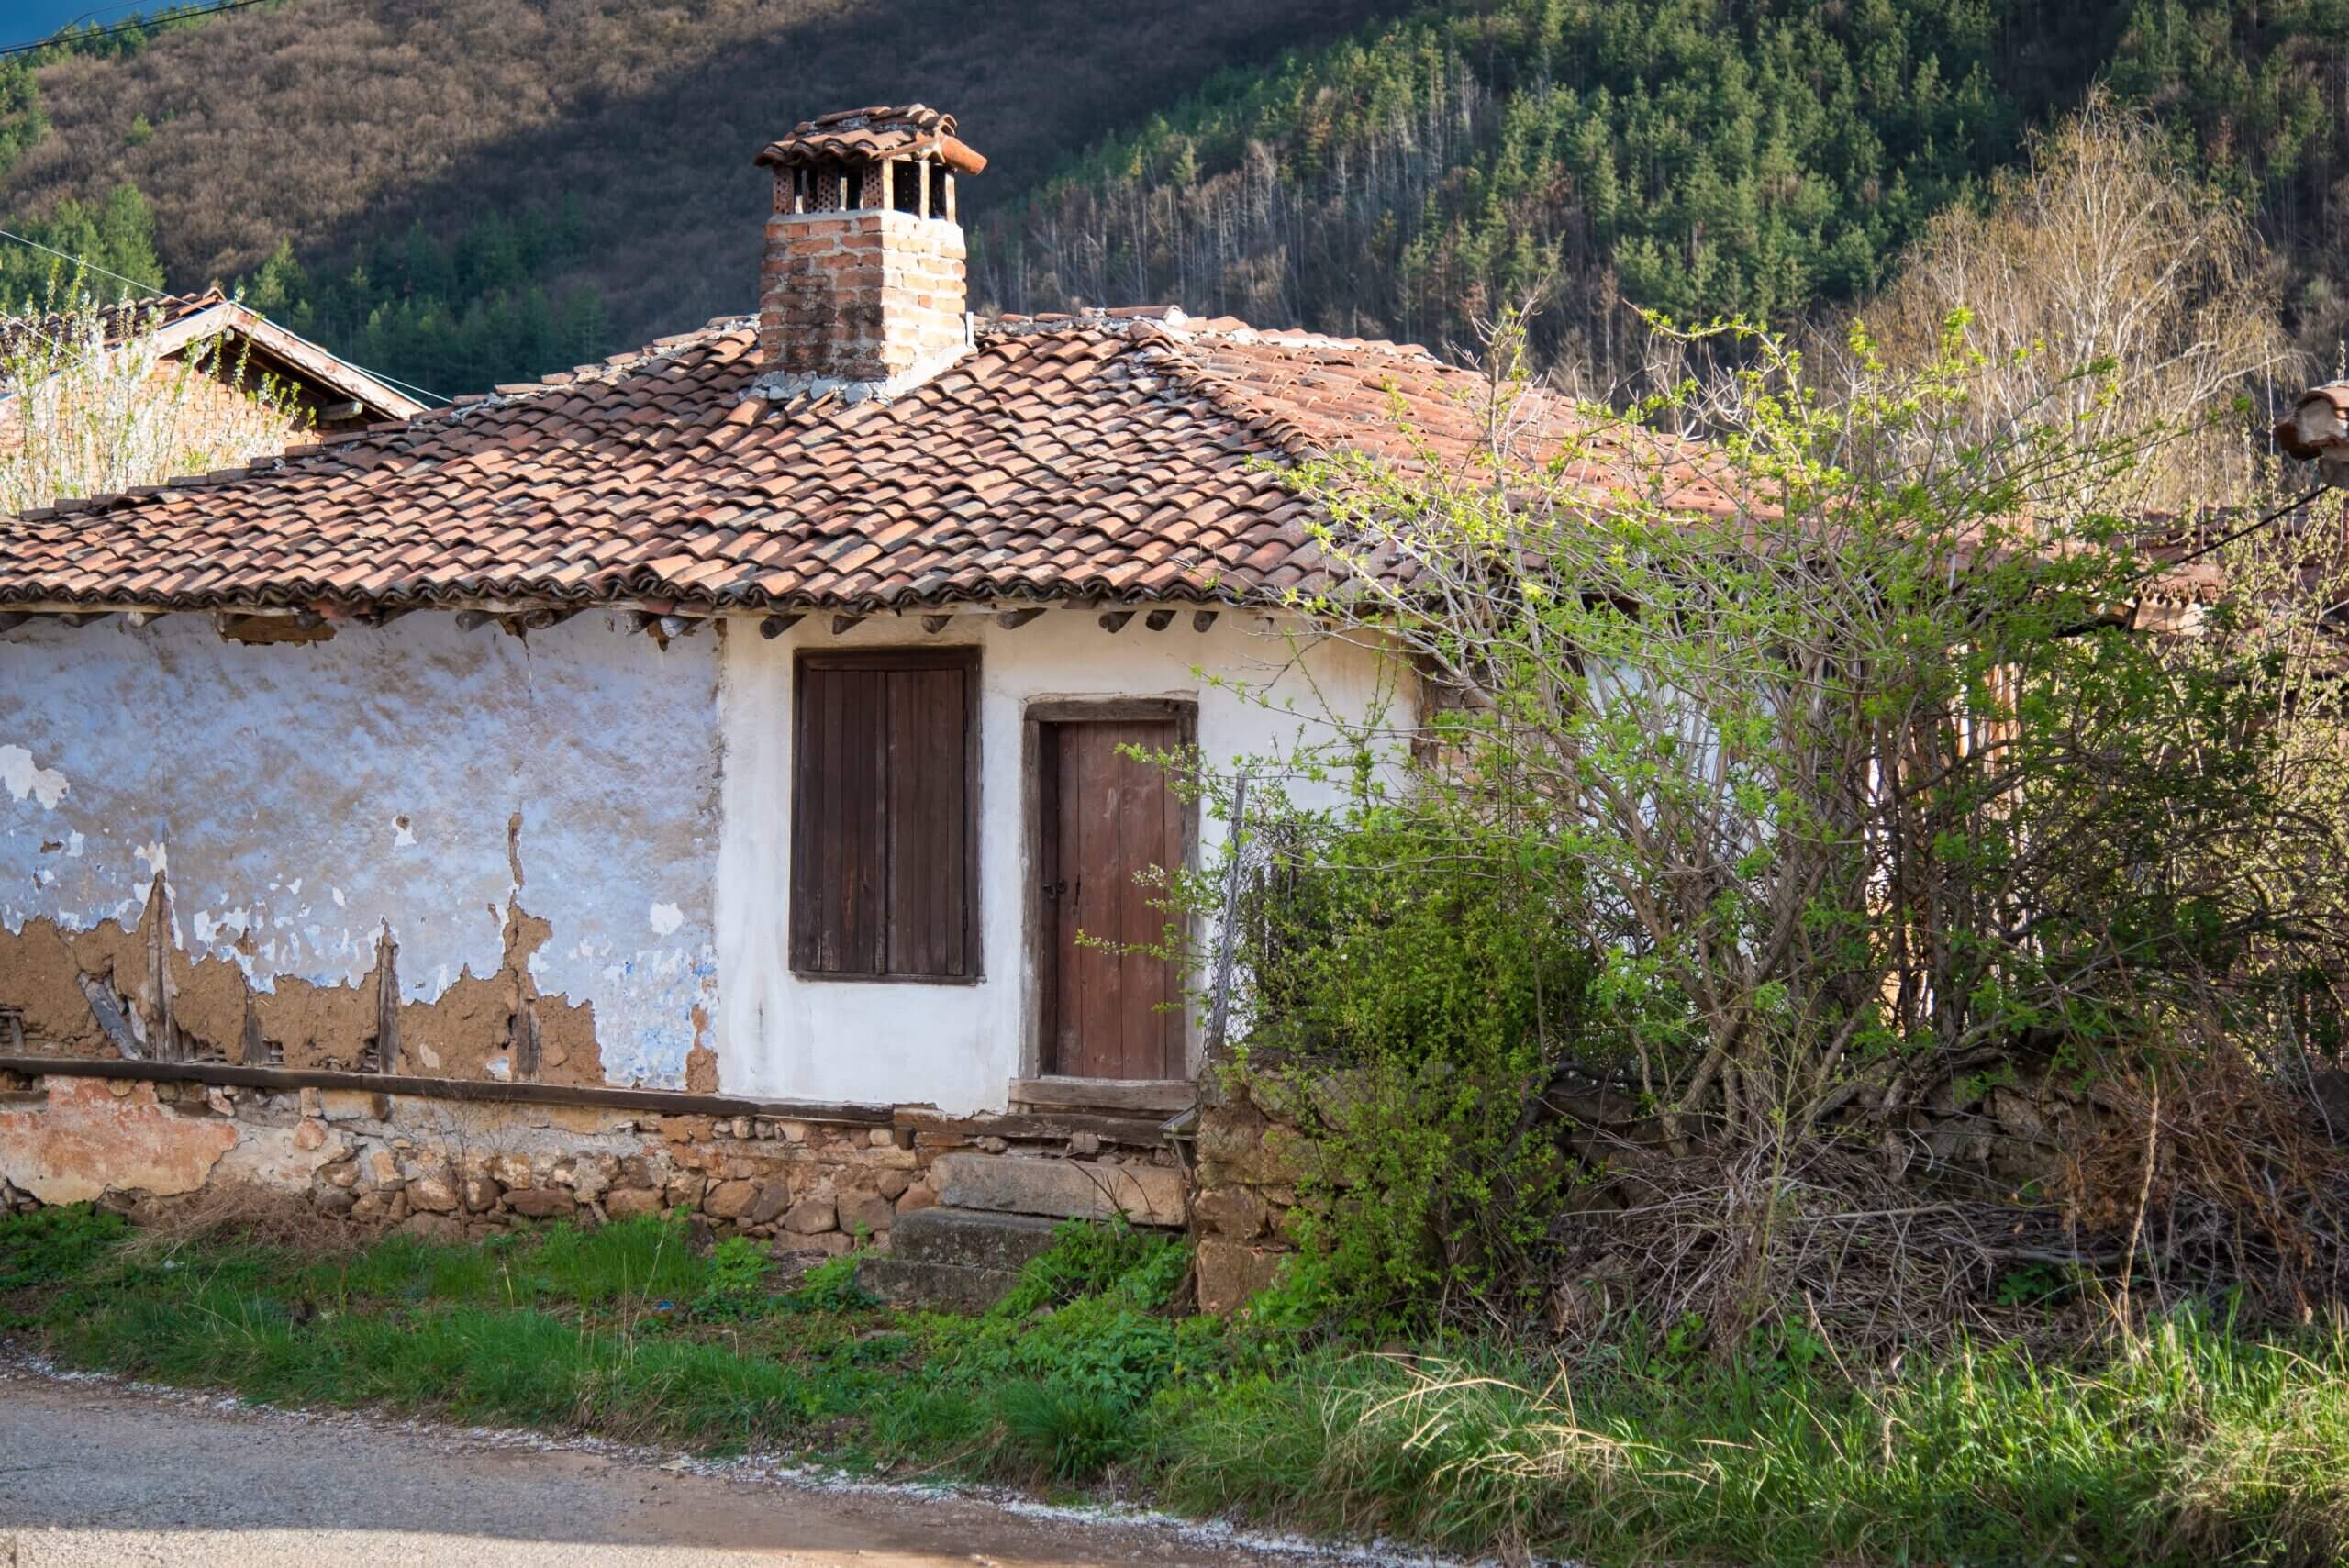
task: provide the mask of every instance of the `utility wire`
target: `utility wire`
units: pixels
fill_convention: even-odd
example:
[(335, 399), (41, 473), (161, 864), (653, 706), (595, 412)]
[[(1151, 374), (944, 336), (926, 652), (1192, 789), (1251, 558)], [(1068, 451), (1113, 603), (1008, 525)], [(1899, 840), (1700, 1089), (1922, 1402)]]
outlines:
[[(210, 6), (184, 7), (73, 35), (72, 27), (105, 10), (119, 10), (122, 6), (102, 7), (77, 19), (49, 38), (28, 44), (0, 47), (0, 59), (37, 51), (70, 35), (76, 39), (101, 39), (146, 28), (157, 23), (204, 18), (279, 0), (221, 0)], [(83, 258), (0, 228), (0, 239), (22, 244), (147, 294), (162, 295), (168, 291), (101, 267)], [(347, 368), (403, 391), (449, 406), (452, 399), (391, 375), (359, 365), (320, 344), (317, 347)]]
[(260, 5), (275, 3), (275, 0), (219, 0), (215, 4), (167, 11), (151, 17), (143, 15), (128, 21), (76, 33), (73, 23), (42, 39), (26, 43), (0, 47), (0, 59), (36, 52), (64, 41), (94, 41), (134, 32), (144, 32), (158, 25), (187, 19), (201, 19)]
[(0, 228), (0, 239), (15, 241), (73, 263), (80, 268), (122, 283), (143, 293), (161, 295), (164, 291), (155, 285), (112, 272), (86, 260)]
[[(83, 258), (0, 228), (0, 239), (23, 244), (148, 294), (161, 295), (168, 291), (101, 267)], [(313, 345), (346, 368), (406, 392), (449, 406), (451, 398), (383, 373), (362, 366), (322, 345)], [(236, 0), (240, 4), (250, 4), (255, 0)]]

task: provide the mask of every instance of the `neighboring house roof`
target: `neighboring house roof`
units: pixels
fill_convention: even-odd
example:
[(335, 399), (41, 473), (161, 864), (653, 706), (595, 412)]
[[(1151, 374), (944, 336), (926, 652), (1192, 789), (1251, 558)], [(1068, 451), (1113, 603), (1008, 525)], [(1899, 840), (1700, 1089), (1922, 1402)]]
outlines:
[[(727, 319), (607, 362), (304, 448), (259, 465), (0, 520), (0, 602), (195, 608), (334, 603), (375, 609), (440, 604), (885, 608), (986, 600), (1258, 600), (1322, 580), (1307, 529), (1314, 507), (1285, 466), (1342, 447), (1410, 458), (1397, 415), (1442, 454), (1464, 456), (1479, 438), (1483, 378), (1415, 348), (1273, 332), (1157, 310), (981, 324), (974, 351), (925, 384), (887, 400), (807, 395), (774, 403), (752, 391), (762, 371), (754, 320)], [(1542, 396), (1536, 404), (1564, 429), (1568, 406)]]
[[(215, 338), (241, 339), (251, 347), (257, 371), (265, 370), (297, 384), (312, 402), (350, 401), (361, 405), (360, 417), (372, 420), (404, 419), (423, 411), (424, 405), (215, 289), (200, 293), (153, 296), (105, 306), (100, 311), (110, 347), (152, 327), (160, 351), (167, 357)], [(0, 353), (12, 349), (28, 333), (53, 333), (61, 317), (0, 317)]]

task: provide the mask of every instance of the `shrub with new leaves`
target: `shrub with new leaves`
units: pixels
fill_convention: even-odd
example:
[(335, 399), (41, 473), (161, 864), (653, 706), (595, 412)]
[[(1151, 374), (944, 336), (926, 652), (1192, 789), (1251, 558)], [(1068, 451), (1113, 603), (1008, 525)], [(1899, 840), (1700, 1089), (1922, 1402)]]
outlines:
[[(1497, 1132), (1548, 1120), (1577, 1083), (1634, 1106), (1653, 1152), (1705, 1162), (1689, 1188), (1733, 1221), (1699, 1266), (1731, 1317), (1758, 1309), (1781, 1232), (1853, 1219), (1817, 1162), (1831, 1148), (1899, 1162), (1912, 1108), (1955, 1075), (2028, 1059), (2076, 1080), (2160, 1075), (2231, 1049), (2211, 1022), (2262, 1017), (2291, 974), (2334, 968), (2343, 926), (2326, 880), (2337, 835), (2298, 806), (2334, 750), (2283, 741), (2259, 639), (2206, 639), (2189, 656), (2149, 626), (2182, 548), (2102, 502), (2173, 432), (2153, 418), (2115, 426), (2100, 398), (2064, 396), (1985, 422), (1976, 400), (2010, 390), (2002, 359), (1973, 351), (1959, 314), (1924, 370), (1896, 374), (1855, 335), (1847, 381), (1826, 391), (1778, 339), (1734, 328), (1739, 373), (1673, 388), (1628, 411), (1561, 406), (1529, 388), (1503, 330), (1473, 461), (1332, 459), (1309, 476), (1341, 585), (1297, 606), (1343, 634), (1398, 649), (1446, 695), (1416, 739), (1416, 766), (1356, 774), (1393, 809), (1454, 829), (1375, 846), (1385, 886), (1399, 854), (1416, 868), (1415, 910), (1445, 924), (1406, 951), (1361, 950), (1359, 922), (1340, 922), (1281, 973), (1345, 966), (1352, 988), (1260, 989), (1259, 1033), (1276, 1032), (1284, 1004), (1395, 1077), (1419, 1071), (1415, 1125), (1373, 1115), (1354, 1148), (1367, 1169), (1438, 1151), (1427, 1179), (1462, 1196), (1505, 1190), (1522, 1137), (1450, 1141), (1452, 1036), (1417, 1019), (1430, 1001), (1493, 1030), (1482, 1125)], [(1588, 967), (1572, 1029), (1537, 1027), (1509, 985), (1459, 1009), (1425, 963), (1452, 945), (1489, 969), (1512, 947), (1566, 946)], [(1393, 1218), (1400, 1180), (1331, 1224), (1354, 1231)], [(1393, 730), (1326, 714), (1349, 752), (1392, 746)], [(1491, 936), (1476, 932), (1482, 905), (1510, 912)]]
[(158, 334), (160, 313), (134, 305), (106, 306), (74, 284), (52, 286), (47, 311), (0, 324), (0, 508), (13, 513), (68, 498), (114, 493), (184, 474), (240, 465), (284, 447), (308, 421), (287, 388), (255, 370), (217, 338), (167, 351)]

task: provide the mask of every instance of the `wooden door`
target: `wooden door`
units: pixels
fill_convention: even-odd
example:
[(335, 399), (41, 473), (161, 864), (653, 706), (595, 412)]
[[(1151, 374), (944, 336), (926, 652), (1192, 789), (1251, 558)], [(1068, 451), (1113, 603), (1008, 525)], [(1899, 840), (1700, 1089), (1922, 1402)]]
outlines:
[(1039, 985), (1042, 1009), (1042, 1071), (1051, 1074), (1112, 1079), (1164, 1079), (1186, 1076), (1185, 1015), (1176, 964), (1141, 952), (1108, 951), (1096, 944), (1160, 944), (1168, 920), (1165, 888), (1141, 876), (1152, 867), (1176, 869), (1186, 864), (1187, 815), (1161, 766), (1124, 754), (1127, 747), (1152, 753), (1174, 751), (1181, 738), (1176, 718), (1152, 718), (1044, 723), (1038, 729), (1039, 867), (1041, 877)]

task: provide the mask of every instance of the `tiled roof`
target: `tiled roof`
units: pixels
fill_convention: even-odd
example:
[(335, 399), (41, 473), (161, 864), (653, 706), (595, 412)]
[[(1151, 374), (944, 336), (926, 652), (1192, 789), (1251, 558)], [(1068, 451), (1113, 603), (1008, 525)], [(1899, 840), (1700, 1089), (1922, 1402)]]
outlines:
[(919, 387), (887, 400), (806, 395), (774, 403), (751, 391), (761, 371), (753, 320), (727, 320), (614, 360), (305, 448), (256, 466), (0, 520), (0, 601), (181, 607), (334, 603), (363, 608), (462, 603), (877, 608), (996, 599), (1202, 600), (1266, 596), (1319, 581), (1306, 527), (1312, 506), (1282, 467), (1308, 455), (1359, 445), (1408, 457), (1394, 429), (1397, 406), (1436, 448), (1458, 453), (1475, 439), (1477, 377), (1416, 350), (1191, 322), (1160, 311), (984, 325), (972, 353)]
[[(164, 330), (186, 323), (226, 303), (226, 296), (217, 289), (200, 293), (162, 295), (104, 306), (98, 309), (107, 346), (117, 345), (151, 322)], [(44, 315), (0, 317), (0, 353), (14, 354), (32, 338), (55, 338), (68, 318), (55, 313)]]
[(879, 106), (833, 113), (799, 124), (789, 134), (766, 146), (753, 161), (775, 168), (829, 161), (865, 162), (931, 150), (958, 172), (975, 174), (983, 171), (987, 161), (955, 139), (956, 122), (952, 116), (918, 104), (895, 107)]

